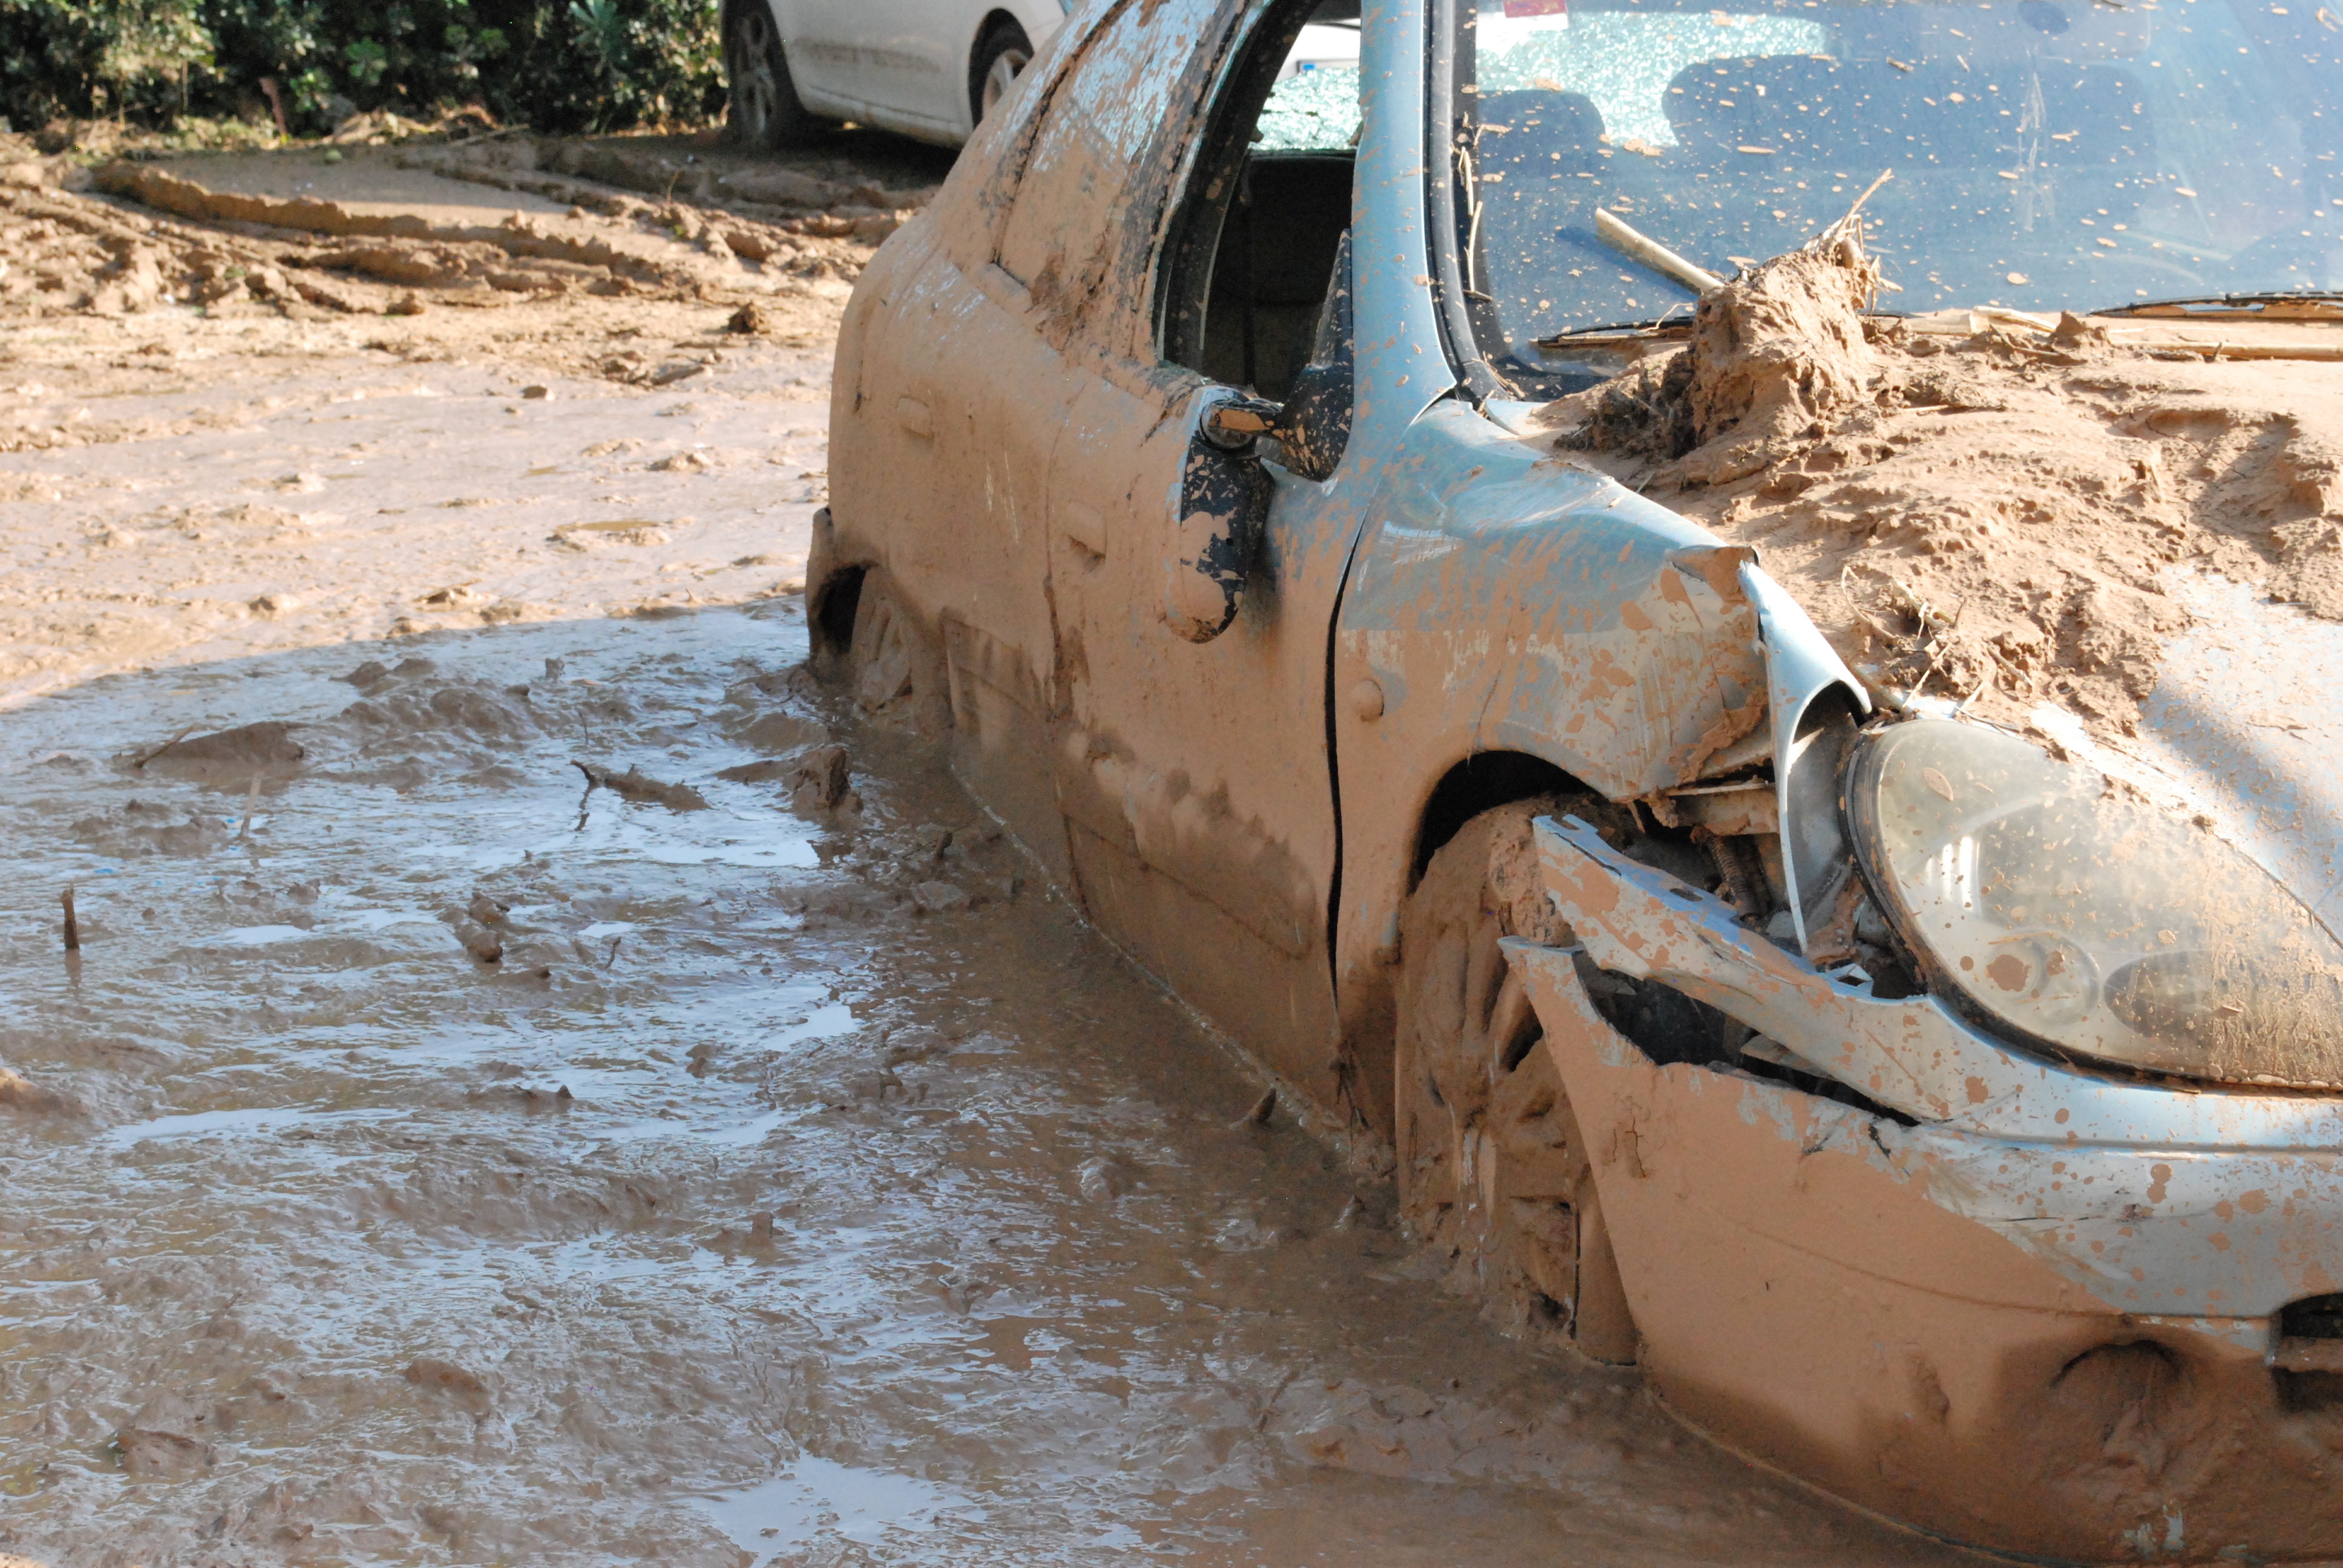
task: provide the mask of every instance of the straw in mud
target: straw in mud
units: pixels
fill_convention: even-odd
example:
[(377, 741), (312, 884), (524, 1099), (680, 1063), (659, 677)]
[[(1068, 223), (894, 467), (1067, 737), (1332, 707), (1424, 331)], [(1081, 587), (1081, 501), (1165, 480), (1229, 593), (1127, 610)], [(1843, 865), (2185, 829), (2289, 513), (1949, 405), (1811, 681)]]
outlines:
[(81, 944), (78, 928), (74, 888), (68, 885), (62, 892), (64, 949), (68, 953), (78, 953)]
[(246, 809), (236, 839), (238, 842), (248, 842), (253, 819), (256, 813), (258, 799), (266, 770), (265, 767), (255, 772), (248, 790)]

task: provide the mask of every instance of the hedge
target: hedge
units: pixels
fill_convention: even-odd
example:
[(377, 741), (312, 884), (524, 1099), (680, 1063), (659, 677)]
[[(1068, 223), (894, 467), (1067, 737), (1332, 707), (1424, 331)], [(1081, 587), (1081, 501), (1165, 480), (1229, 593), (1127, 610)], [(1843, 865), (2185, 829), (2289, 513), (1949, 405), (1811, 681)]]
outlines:
[(116, 117), (164, 129), (186, 117), (272, 117), (262, 83), (268, 81), (295, 135), (323, 133), (355, 112), (387, 109), (413, 118), (467, 104), (481, 106), (501, 121), (562, 132), (705, 122), (720, 113), (724, 100), (715, 0), (0, 0), (0, 111), (16, 132), (33, 130), (59, 117)]

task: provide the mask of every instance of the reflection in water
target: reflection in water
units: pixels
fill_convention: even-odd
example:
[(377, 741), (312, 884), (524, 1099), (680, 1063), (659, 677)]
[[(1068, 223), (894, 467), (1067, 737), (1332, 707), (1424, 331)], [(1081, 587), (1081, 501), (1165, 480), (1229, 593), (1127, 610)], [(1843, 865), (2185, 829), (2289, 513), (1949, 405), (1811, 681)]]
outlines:
[[(1077, 925), (948, 779), (886, 738), (852, 734), (862, 820), (809, 824), (717, 771), (749, 760), (745, 720), (795, 699), (739, 683), (802, 654), (794, 604), (681, 619), (542, 626), (400, 643), (358, 688), (336, 680), (364, 655), (332, 650), (98, 683), (0, 718), (0, 823), (11, 844), (0, 1057), (25, 1083), (0, 1116), (0, 1549), (75, 1567), (259, 1562), (1079, 1563), (1173, 1556), (1202, 1563), (1867, 1563), (1941, 1560), (1718, 1456), (1659, 1412), (1632, 1378), (1526, 1353), (1427, 1284), (1371, 1187), (1365, 1223), (1338, 1224), (1354, 1187), (1329, 1151), (1287, 1128), (1241, 1125), (1256, 1091), (1225, 1052)], [(135, 773), (119, 761), (181, 729), (295, 720), (304, 760), (268, 774), (247, 843), (188, 820), (241, 821), (252, 784), (233, 764)], [(697, 788), (711, 809), (683, 812), (595, 791), (580, 823), (574, 756)], [(85, 950), (69, 971), (53, 925), (65, 884), (77, 885)], [(907, 890), (942, 880), (970, 902), (924, 914)], [(487, 933), (503, 958), (484, 965), (458, 939)]]
[(807, 1455), (791, 1466), (789, 1473), (732, 1495), (703, 1502), (699, 1506), (730, 1539), (760, 1563), (789, 1547), (805, 1545), (825, 1533), (842, 1540), (870, 1545), (885, 1545), (900, 1533), (924, 1533), (933, 1529), (938, 1513), (950, 1508), (971, 1523), (981, 1519), (983, 1511), (960, 1501), (941, 1488), (911, 1477), (844, 1465)]

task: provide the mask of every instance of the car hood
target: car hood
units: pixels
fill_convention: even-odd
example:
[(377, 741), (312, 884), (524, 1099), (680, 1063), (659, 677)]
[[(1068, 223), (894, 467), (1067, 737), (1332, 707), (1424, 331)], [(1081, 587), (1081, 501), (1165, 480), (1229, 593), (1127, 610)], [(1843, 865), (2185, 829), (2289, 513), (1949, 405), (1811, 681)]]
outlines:
[(2175, 572), (2166, 589), (2190, 617), (2187, 628), (2164, 640), (2157, 681), (2142, 703), (2135, 733), (2102, 739), (2071, 709), (2038, 703), (2030, 716), (2041, 731), (2180, 812), (2205, 817), (2315, 912), (2330, 931), (2343, 936), (2343, 625), (2268, 599), (2266, 588), (2199, 572)]
[[(1737, 281), (1704, 302), (1689, 337), (1644, 338), (1640, 357), (1612, 381), (1514, 418), (1523, 439), (1613, 477), (1730, 544), (1746, 546), (1883, 707), (1949, 709), (2066, 747), (2228, 837), (2343, 932), (2343, 322), (2043, 317), (1991, 310), (1897, 319), (1845, 316), (1827, 355), (1768, 317), (1758, 292)], [(1805, 256), (1766, 266), (1805, 265), (1816, 292), (1842, 286), (1829, 266)], [(1821, 396), (1801, 357), (1828, 360), (1836, 390)]]

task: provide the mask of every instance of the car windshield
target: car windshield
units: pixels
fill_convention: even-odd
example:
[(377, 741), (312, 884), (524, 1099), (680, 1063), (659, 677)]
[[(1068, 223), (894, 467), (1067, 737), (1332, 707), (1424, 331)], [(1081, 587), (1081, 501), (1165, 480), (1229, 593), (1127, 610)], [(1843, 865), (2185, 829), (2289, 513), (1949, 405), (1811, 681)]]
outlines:
[(1869, 239), (1894, 286), (1882, 308), (1916, 312), (1958, 307), (2091, 310), (2148, 300), (2343, 286), (2343, 20), (2318, 0), (1982, 0), (1961, 4), (1783, 0), (1716, 8), (1656, 0), (1458, 0), (1460, 236), (1485, 354), (1503, 366), (1536, 371), (1541, 338), (1688, 311), (1694, 291), (1597, 238), (1596, 210), (1719, 276), (1792, 248), (1838, 217), (1884, 173), (1891, 176), (1865, 204)]

